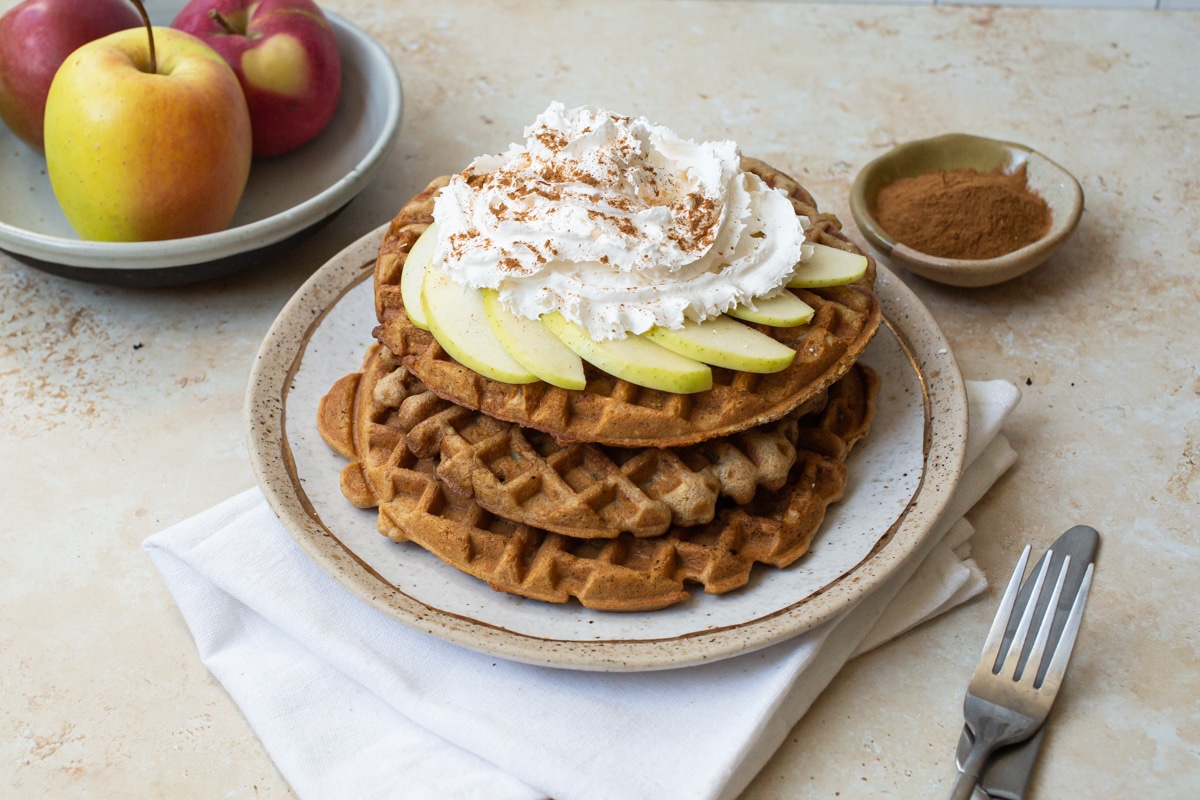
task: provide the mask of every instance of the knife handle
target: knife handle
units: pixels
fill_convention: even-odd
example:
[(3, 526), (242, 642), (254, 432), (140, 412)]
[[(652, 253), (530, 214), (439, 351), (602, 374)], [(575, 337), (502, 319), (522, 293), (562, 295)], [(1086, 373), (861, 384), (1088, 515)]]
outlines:
[[(979, 780), (981, 791), (979, 797), (971, 800), (1024, 800), (1026, 790), (1044, 738), (1049, 721), (1029, 740), (999, 748), (993, 755), (984, 769)], [(969, 750), (972, 739), (969, 727), (964, 725), (960, 745), (959, 758), (964, 757)]]
[(993, 800), (993, 798), (985, 792), (980, 784), (976, 783), (973, 791), (970, 797), (970, 800)]

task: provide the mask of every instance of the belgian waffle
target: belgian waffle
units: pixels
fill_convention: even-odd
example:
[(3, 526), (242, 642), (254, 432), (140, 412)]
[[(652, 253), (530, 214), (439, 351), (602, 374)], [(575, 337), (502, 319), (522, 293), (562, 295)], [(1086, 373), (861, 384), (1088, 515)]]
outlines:
[(759, 487), (781, 488), (795, 460), (796, 421), (792, 416), (753, 430), (679, 449), (644, 448), (639, 450), (585, 444), (559, 445), (548, 435), (455, 406), (434, 422), (442, 431), (438, 476), (451, 488), (472, 498), (488, 511), (508, 519), (579, 538), (613, 538), (625, 530), (638, 537), (662, 534), (672, 525), (695, 525), (712, 520), (720, 495), (741, 503), (749, 502)]
[[(403, 435), (403, 445), (419, 458), (438, 457), (437, 475), (447, 487), (472, 499), (487, 511), (510, 520), (578, 538), (614, 538), (624, 531), (639, 537), (662, 534), (672, 525), (693, 525), (712, 521), (721, 495), (741, 504), (750, 501), (760, 486), (774, 491), (783, 485), (795, 460), (799, 413), (756, 429), (678, 449), (646, 448), (635, 450), (586, 444), (559, 445), (550, 436), (447, 402), (428, 390), (383, 347), (369, 351), (362, 366), (373, 394), (358, 400), (366, 417), (378, 418), (381, 405), (398, 408), (391, 422)], [(827, 396), (822, 393), (808, 411), (823, 408)]]
[(453, 490), (438, 476), (440, 454), (419, 456), (408, 447), (408, 432), (436, 400), (408, 370), (398, 370), (385, 353), (368, 355), (363, 370), (340, 379), (319, 404), (318, 427), (327, 443), (351, 462), (341, 472), (342, 492), (358, 507), (378, 506), (378, 530), (397, 542), (413, 541), (460, 570), (487, 581), (494, 589), (540, 600), (562, 603), (574, 596), (586, 607), (604, 610), (653, 610), (674, 604), (689, 596), (684, 583), (699, 583), (708, 593), (724, 593), (744, 585), (755, 562), (784, 568), (805, 553), (830, 504), (841, 498), (847, 477), (844, 460), (851, 447), (866, 434), (873, 418), (879, 378), (867, 367), (857, 366), (830, 388), (823, 410), (796, 420), (796, 454), (784, 485), (776, 490), (760, 488), (746, 504), (722, 499), (711, 522), (691, 526), (673, 525), (662, 535), (640, 538), (625, 533), (607, 540), (580, 539), (547, 531), (490, 513), (472, 498)]
[[(520, 385), (506, 384), (483, 377), (452, 359), (430, 334), (412, 324), (404, 310), (400, 289), (400, 278), (409, 249), (432, 220), (433, 198), (449, 177), (435, 179), (403, 207), (392, 222), (379, 250), (374, 277), (378, 326), (374, 333), (428, 388), (452, 403), (550, 434), (560, 444), (591, 442), (628, 448), (684, 446), (754, 428), (785, 417), (818, 396), (849, 370), (876, 332), (881, 319), (880, 305), (872, 290), (875, 274), (874, 262), (870, 260), (866, 275), (857, 283), (815, 290), (791, 290), (816, 310), (811, 323), (793, 328), (755, 327), (797, 351), (791, 366), (777, 373), (758, 374), (713, 368), (713, 389), (685, 396), (639, 387), (585, 365), (586, 387), (583, 391), (565, 390), (542, 382)], [(837, 218), (819, 213), (811, 196), (792, 179), (760, 161), (743, 158), (742, 167), (787, 193), (796, 211), (809, 219), (808, 240), (845, 250), (859, 252), (841, 232)]]

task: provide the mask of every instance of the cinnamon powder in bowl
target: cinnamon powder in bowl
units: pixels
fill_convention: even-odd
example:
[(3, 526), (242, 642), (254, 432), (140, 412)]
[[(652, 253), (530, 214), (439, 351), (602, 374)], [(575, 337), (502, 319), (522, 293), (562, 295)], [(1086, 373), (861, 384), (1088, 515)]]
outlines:
[(973, 287), (991, 285), (1022, 275), (1051, 257), (1078, 225), (1084, 199), (1078, 182), (1064, 169), (1038, 153), (1022, 145), (962, 134), (952, 134), (901, 145), (867, 165), (856, 178), (851, 195), (851, 210), (862, 233), (874, 247), (895, 263), (929, 279), (956, 286)]

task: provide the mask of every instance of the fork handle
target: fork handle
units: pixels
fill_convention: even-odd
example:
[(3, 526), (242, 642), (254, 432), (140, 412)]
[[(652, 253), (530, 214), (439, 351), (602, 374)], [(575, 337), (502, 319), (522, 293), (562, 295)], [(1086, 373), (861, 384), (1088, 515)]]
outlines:
[(960, 771), (951, 791), (950, 800), (988, 800), (989, 796), (978, 784), (978, 777), (973, 778)]
[(984, 736), (979, 736), (974, 741), (971, 748), (963, 762), (951, 791), (950, 800), (970, 800), (977, 785), (984, 766), (993, 749)]

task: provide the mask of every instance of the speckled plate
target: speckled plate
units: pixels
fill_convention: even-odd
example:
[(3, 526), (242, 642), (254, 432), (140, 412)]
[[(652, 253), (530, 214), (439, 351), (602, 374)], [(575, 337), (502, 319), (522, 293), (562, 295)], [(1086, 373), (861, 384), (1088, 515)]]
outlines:
[(375, 531), (376, 511), (355, 509), (341, 495), (337, 480), (344, 462), (322, 442), (315, 425), (317, 402), (337, 378), (358, 368), (374, 327), (371, 268), (383, 227), (350, 246), (314, 274), (280, 313), (258, 351), (247, 395), (247, 433), (252, 462), (262, 491), (290, 534), (318, 565), (356, 596), (402, 623), (463, 646), (522, 662), (588, 670), (646, 670), (683, 666), (744, 653), (800, 634), (844, 611), (902, 567), (919, 550), (951, 496), (962, 467), (967, 425), (965, 387), (950, 349), (928, 312), (905, 285), (882, 267), (876, 284), (887, 322), (862, 358), (883, 376), (878, 415), (870, 436), (851, 454), (847, 495), (831, 509), (809, 553), (787, 570), (756, 567), (747, 587), (719, 597), (696, 592), (688, 601), (649, 614), (589, 611), (576, 603), (550, 604), (498, 593), (412, 544), (396, 544)]

